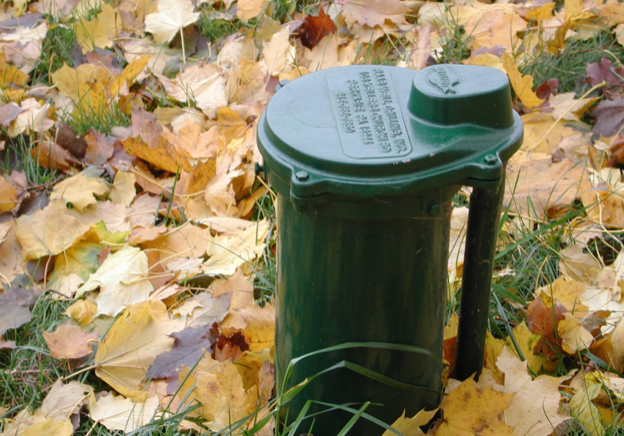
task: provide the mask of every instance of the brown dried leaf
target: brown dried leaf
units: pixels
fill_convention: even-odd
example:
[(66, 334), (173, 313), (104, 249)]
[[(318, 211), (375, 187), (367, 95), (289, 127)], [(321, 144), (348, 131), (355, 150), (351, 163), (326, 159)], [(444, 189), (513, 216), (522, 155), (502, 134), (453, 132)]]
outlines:
[(51, 356), (56, 359), (77, 359), (89, 355), (93, 351), (92, 344), (88, 341), (97, 339), (97, 334), (93, 333), (89, 334), (85, 332), (77, 326), (70, 324), (65, 324), (57, 327), (55, 331), (51, 333), (43, 331), (43, 335), (48, 347), (51, 352)]

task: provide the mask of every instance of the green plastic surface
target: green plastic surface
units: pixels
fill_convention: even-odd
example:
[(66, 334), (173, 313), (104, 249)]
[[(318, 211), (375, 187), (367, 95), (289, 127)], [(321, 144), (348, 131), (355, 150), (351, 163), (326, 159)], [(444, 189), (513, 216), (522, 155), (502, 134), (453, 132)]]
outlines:
[(274, 186), (298, 204), (304, 204), (307, 198), (329, 195), (364, 197), (411, 194), (440, 186), (453, 184), (483, 186), (500, 179), (503, 173), (503, 163), (518, 149), (522, 141), (523, 127), (519, 116), (511, 110), (510, 90), (507, 78), (503, 73), (493, 68), (459, 65), (438, 65), (418, 72), (394, 67), (374, 66), (355, 66), (330, 69), (306, 75), (286, 85), (273, 97), (261, 118), (258, 130), (258, 143), (265, 160), (264, 171)]

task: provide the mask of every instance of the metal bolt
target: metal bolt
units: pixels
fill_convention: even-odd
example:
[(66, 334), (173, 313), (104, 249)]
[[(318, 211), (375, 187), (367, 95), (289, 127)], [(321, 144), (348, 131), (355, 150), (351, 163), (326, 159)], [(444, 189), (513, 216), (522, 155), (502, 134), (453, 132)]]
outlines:
[(300, 181), (304, 181), (308, 180), (309, 176), (308, 172), (304, 171), (298, 171), (295, 173), (295, 177)]
[(484, 161), (489, 165), (493, 165), (497, 163), (498, 161), (498, 160), (497, 156), (490, 154), (485, 156)]

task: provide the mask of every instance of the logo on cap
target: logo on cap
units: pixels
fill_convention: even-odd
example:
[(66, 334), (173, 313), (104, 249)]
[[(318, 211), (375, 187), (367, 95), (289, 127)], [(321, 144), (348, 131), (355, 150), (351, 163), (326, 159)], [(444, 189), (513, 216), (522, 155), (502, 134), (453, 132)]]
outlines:
[(449, 69), (443, 66), (437, 66), (433, 68), (436, 73), (429, 75), (429, 81), (436, 86), (446, 94), (455, 94), (457, 91), (453, 88), (456, 84), (460, 82), (460, 78), (456, 75)]

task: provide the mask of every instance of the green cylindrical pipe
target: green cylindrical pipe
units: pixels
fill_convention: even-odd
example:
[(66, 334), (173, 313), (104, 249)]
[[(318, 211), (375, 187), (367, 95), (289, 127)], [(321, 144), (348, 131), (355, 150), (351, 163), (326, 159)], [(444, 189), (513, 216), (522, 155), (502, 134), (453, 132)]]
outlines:
[(503, 176), (499, 183), (490, 188), (473, 189), (470, 199), (470, 210), (466, 238), (461, 295), (454, 377), (460, 380), (464, 380), (474, 374), (476, 380), (481, 373), (484, 363), (485, 340), (487, 327), (492, 278), (498, 233), (501, 205), (505, 189)]

